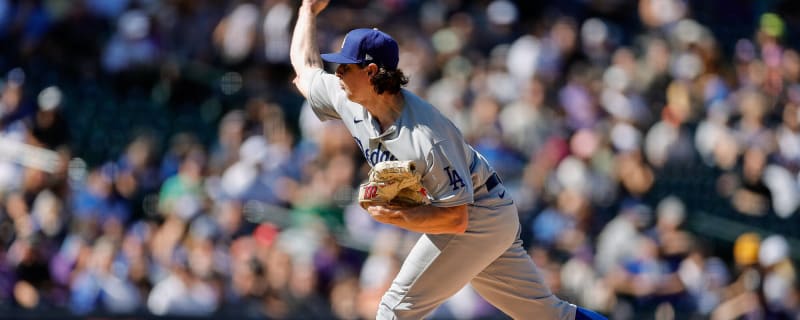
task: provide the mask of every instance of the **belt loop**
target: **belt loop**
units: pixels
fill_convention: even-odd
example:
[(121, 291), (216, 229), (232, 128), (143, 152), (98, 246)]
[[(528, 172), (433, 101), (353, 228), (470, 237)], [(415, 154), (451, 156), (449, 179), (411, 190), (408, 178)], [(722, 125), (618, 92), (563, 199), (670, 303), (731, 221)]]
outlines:
[(501, 182), (499, 178), (496, 173), (495, 171), (486, 181), (485, 184), (487, 188), (487, 192), (493, 190), (496, 186), (500, 184)]

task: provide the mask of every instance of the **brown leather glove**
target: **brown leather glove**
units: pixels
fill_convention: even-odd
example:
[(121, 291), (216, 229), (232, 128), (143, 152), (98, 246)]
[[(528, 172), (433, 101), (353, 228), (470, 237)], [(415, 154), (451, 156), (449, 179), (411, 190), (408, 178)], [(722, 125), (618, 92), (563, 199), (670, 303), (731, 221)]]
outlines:
[(365, 209), (371, 205), (386, 205), (404, 207), (411, 207), (430, 203), (426, 190), (421, 183), (421, 176), (417, 173), (413, 161), (385, 161), (377, 164), (370, 170), (368, 181), (360, 186), (359, 191), (359, 204)]

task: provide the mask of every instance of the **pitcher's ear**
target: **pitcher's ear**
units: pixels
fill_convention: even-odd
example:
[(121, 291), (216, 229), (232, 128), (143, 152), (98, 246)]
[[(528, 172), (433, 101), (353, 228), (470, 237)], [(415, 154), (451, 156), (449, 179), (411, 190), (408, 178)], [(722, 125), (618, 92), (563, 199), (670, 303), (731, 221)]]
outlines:
[(368, 74), (370, 77), (377, 73), (378, 67), (375, 63), (371, 63), (367, 66), (368, 72)]

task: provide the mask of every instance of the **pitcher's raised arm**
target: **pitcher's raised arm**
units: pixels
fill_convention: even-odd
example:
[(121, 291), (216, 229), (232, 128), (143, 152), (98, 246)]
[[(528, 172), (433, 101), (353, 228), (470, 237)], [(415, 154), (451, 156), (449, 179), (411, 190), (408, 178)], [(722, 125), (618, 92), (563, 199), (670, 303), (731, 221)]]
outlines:
[(298, 11), (298, 18), (293, 32), (290, 50), (290, 60), (296, 74), (294, 82), (301, 94), (307, 97), (308, 89), (308, 82), (306, 78), (310, 75), (310, 71), (323, 67), (319, 49), (317, 44), (316, 21), (317, 15), (326, 8), (329, 2), (328, 0), (304, 0)]

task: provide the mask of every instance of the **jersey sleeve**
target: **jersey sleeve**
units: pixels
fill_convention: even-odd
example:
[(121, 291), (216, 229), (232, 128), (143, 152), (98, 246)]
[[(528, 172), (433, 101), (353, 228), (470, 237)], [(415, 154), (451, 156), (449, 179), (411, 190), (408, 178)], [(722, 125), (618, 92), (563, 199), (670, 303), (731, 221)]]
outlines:
[(338, 78), (331, 74), (327, 73), (321, 69), (316, 69), (312, 71), (310, 76), (306, 78), (308, 82), (306, 86), (309, 92), (307, 97), (309, 104), (317, 117), (323, 121), (333, 119), (341, 119), (340, 113), (340, 109), (346, 97), (345, 93), (340, 87)]
[(423, 184), (426, 188), (433, 205), (440, 207), (451, 207), (471, 203), (474, 201), (473, 196), (473, 187), (470, 172), (466, 159), (462, 156), (465, 153), (461, 150), (451, 141), (446, 141), (437, 142), (432, 148), (426, 159), (429, 167), (426, 173), (423, 177)]

